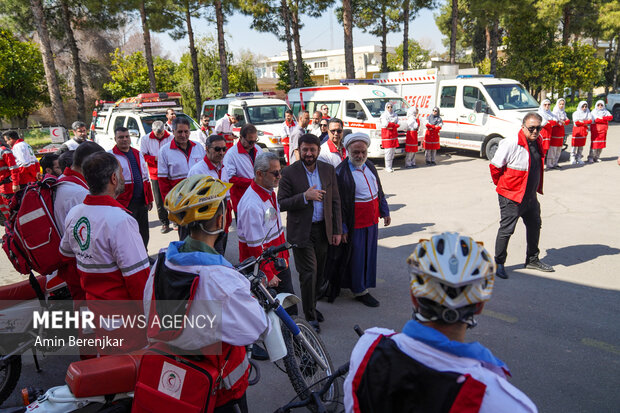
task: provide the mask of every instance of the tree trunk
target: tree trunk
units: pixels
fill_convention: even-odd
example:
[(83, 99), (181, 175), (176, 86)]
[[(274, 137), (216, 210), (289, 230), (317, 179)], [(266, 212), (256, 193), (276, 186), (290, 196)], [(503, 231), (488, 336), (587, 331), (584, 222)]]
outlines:
[(64, 29), (67, 36), (68, 44), (71, 52), (74, 69), (74, 88), (77, 107), (77, 120), (84, 121), (86, 112), (82, 77), (81, 72), (79, 54), (79, 50), (75, 39), (73, 30), (71, 26), (71, 15), (67, 0), (61, 0), (60, 4), (62, 12)]
[(346, 77), (349, 79), (355, 79), (355, 71), (353, 49), (353, 40), (352, 31), (353, 23), (351, 1), (353, 0), (342, 0), (343, 8), (343, 15), (344, 37), (345, 68), (346, 72)]
[(189, 39), (189, 46), (191, 59), (192, 63), (193, 85), (195, 97), (196, 111), (196, 118), (200, 123), (200, 120), (202, 105), (200, 87), (200, 80), (198, 63), (197, 52), (194, 42), (194, 37), (192, 25), (191, 21), (191, 17), (189, 1), (185, 0), (186, 15), (186, 19), (187, 31)]
[(571, 17), (570, 10), (569, 6), (565, 6), (563, 10), (563, 22), (562, 41), (562, 45), (566, 46), (569, 42), (570, 36), (570, 31)]
[(450, 51), (450, 63), (455, 65), (456, 61), (456, 41), (458, 22), (458, 0), (452, 0), (451, 26)]
[(489, 55), (490, 61), (490, 74), (496, 75), (498, 43), (499, 43), (499, 18), (493, 18), (492, 25), (490, 35), (490, 51)]
[(410, 0), (403, 0), (403, 19), (404, 23), (403, 32), (403, 70), (409, 70), (408, 40), (409, 25), (410, 13)]
[(145, 53), (145, 57), (149, 76), (149, 80), (150, 92), (153, 93), (157, 91), (152, 52), (151, 47), (150, 31), (149, 30), (146, 12), (145, 4), (145, 0), (140, 0), (140, 15), (143, 32), (143, 37)]
[(617, 94), (618, 88), (618, 73), (620, 58), (620, 35), (617, 36), (616, 45), (616, 49), (614, 61), (613, 85), (613, 92)]
[(298, 83), (296, 77), (295, 70), (295, 66), (293, 57), (292, 46), (291, 26), (290, 17), (290, 9), (289, 11), (287, 0), (281, 0), (281, 11), (282, 15), (285, 25), (285, 38), (287, 45), (288, 67), (289, 76), (290, 84), (291, 88), (296, 88)]
[(382, 34), (381, 41), (381, 72), (388, 72), (387, 57), (387, 22), (386, 9), (384, 5), (382, 9), (381, 22), (381, 36)]
[(298, 11), (296, 8), (291, 14), (291, 24), (293, 40), (295, 48), (296, 61), (297, 81), (297, 87), (304, 87), (304, 63), (302, 55), (302, 51), (300, 42), (299, 21), (299, 16)]
[(491, 41), (491, 29), (490, 31), (489, 26), (488, 23), (485, 27), (485, 58), (486, 58), (490, 59)]
[(215, 0), (214, 4), (215, 6), (217, 30), (218, 42), (219, 61), (221, 76), (222, 96), (226, 96), (229, 92), (229, 85), (226, 49), (224, 34), (224, 17), (222, 7), (222, 0)]
[(52, 110), (56, 122), (60, 125), (65, 126), (66, 121), (62, 98), (59, 87), (48, 30), (44, 14), (43, 6), (41, 0), (30, 0), (31, 7), (37, 32), (40, 39), (42, 51), (46, 80), (52, 105)]

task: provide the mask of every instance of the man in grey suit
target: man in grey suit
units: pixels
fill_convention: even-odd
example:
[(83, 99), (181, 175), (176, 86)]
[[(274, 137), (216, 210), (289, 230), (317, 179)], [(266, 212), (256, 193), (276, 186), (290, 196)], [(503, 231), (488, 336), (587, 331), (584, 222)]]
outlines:
[(293, 250), (296, 267), (299, 274), (303, 309), (307, 321), (320, 333), (319, 323), (325, 318), (316, 308), (318, 290), (323, 284), (323, 275), (327, 254), (328, 245), (340, 245), (342, 230), (340, 201), (335, 172), (332, 165), (317, 160), (320, 148), (318, 137), (312, 134), (305, 134), (298, 139), (300, 160), (283, 169), (278, 194), (278, 202), (282, 211), (287, 211), (287, 241), (297, 246)]

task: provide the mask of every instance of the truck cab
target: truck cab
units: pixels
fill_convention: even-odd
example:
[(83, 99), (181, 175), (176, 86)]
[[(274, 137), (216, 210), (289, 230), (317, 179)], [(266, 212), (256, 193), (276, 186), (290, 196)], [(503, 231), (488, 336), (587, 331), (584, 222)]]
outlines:
[(226, 97), (221, 99), (205, 101), (202, 106), (202, 114), (207, 114), (211, 120), (209, 125), (214, 128), (218, 120), (228, 114), (237, 115), (238, 123), (234, 125), (233, 132), (238, 138), (241, 127), (247, 123), (253, 124), (258, 129), (258, 137), (257, 144), (262, 148), (275, 153), (283, 159), (284, 155), (284, 149), (282, 143), (282, 126), (288, 106), (285, 101), (271, 97), (276, 95), (272, 92), (242, 92), (234, 94), (230, 94)]

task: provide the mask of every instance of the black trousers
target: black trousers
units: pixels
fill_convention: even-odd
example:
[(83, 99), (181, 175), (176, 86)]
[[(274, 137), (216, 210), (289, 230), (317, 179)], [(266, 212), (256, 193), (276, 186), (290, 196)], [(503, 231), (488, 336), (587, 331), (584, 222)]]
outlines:
[(319, 292), (319, 288), (323, 286), (324, 278), (323, 276), (327, 257), (328, 243), (324, 221), (311, 224), (310, 243), (306, 246), (293, 248), (293, 252), (296, 266), (299, 276), (304, 317), (309, 321), (317, 319), (315, 311), (317, 298)]
[(155, 202), (157, 209), (158, 217), (162, 225), (169, 225), (168, 214), (164, 207), (164, 203), (161, 194), (157, 180), (152, 180), (151, 185), (154, 197)]
[(541, 217), (540, 206), (535, 194), (523, 200), (520, 204), (498, 194), (500, 209), (500, 227), (497, 234), (495, 246), (495, 260), (497, 264), (504, 264), (506, 260), (508, 243), (511, 236), (514, 232), (518, 219), (522, 218), (526, 228), (527, 249), (526, 254), (526, 264), (530, 259), (538, 257), (539, 251), (538, 247), (541, 227)]
[(242, 413), (248, 413), (248, 408), (246, 394), (244, 393), (242, 397), (238, 399), (233, 400), (221, 406), (215, 408), (213, 412), (216, 413), (237, 413), (237, 410), (235, 409), (235, 405), (239, 407), (239, 411)]
[(136, 201), (132, 200), (127, 208), (132, 214), (138, 223), (140, 235), (141, 235), (145, 247), (146, 249), (149, 241), (149, 231), (148, 212), (148, 208), (143, 199)]

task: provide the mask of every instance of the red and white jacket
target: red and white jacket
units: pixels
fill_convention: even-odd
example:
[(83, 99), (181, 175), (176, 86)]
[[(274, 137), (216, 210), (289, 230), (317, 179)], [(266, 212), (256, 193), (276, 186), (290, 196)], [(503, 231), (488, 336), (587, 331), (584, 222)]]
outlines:
[[(127, 157), (119, 150), (117, 146), (114, 146), (109, 152), (115, 155), (121, 166), (125, 184), (124, 192), (117, 197), (117, 201), (127, 208), (133, 197), (133, 190), (134, 184), (131, 166)], [(151, 186), (149, 182), (149, 172), (144, 158), (138, 150), (134, 148), (130, 148), (134, 155), (141, 171), (142, 176), (145, 205), (152, 203), (154, 199)]]
[(318, 160), (331, 164), (335, 169), (347, 156), (346, 149), (342, 145), (342, 156), (332, 141), (328, 138), (326, 142), (321, 145)]
[(19, 170), (19, 184), (24, 185), (37, 180), (37, 175), (41, 169), (38, 161), (30, 145), (21, 139), (18, 139), (12, 148), (12, 152)]
[(19, 172), (19, 168), (16, 162), (16, 160), (11, 150), (4, 146), (0, 146), (0, 182), (10, 177), (11, 177), (12, 182), (8, 182), (0, 185), (0, 193), (9, 195), (14, 193), (12, 186), (14, 185), (18, 185), (20, 180)]
[(65, 220), (70, 210), (75, 206), (82, 203), (89, 193), (89, 189), (85, 179), (82, 175), (70, 168), (65, 168), (63, 175), (57, 182), (54, 192), (54, 214), (57, 225), (61, 235), (64, 235), (65, 225)]
[[(99, 196), (87, 195), (83, 203), (72, 208), (65, 220), (65, 230), (59, 249), (61, 254), (70, 259), (75, 258), (82, 286), (85, 291), (89, 309), (94, 312), (97, 320), (102, 317), (110, 322), (106, 328), (96, 328), (96, 335), (124, 339), (122, 348), (111, 349), (125, 351), (142, 348), (146, 343), (146, 330), (140, 332), (137, 326), (126, 328), (111, 321), (110, 315), (120, 312), (125, 315), (138, 315), (143, 313), (142, 301), (145, 284), (149, 274), (149, 259), (140, 235), (137, 222), (123, 206), (110, 196)], [(115, 308), (109, 305), (108, 301), (114, 301)], [(121, 304), (118, 300), (132, 300)]]
[(159, 156), (159, 152), (162, 147), (170, 143), (174, 136), (167, 131), (164, 131), (164, 136), (162, 139), (158, 139), (153, 132), (143, 136), (140, 140), (140, 150), (148, 166), (150, 178), (152, 180), (157, 180), (157, 157)]
[[(268, 191), (258, 185), (253, 181), (239, 202), (238, 206), (237, 223), (237, 231), (239, 242), (239, 258), (240, 262), (249, 257), (258, 257), (264, 250), (270, 246), (278, 246), (285, 242), (284, 230), (281, 219), (279, 206), (276, 197), (275, 191)], [(275, 208), (277, 219), (275, 223), (271, 222), (264, 222), (264, 212), (271, 207)], [(262, 268), (270, 281), (277, 273), (271, 262)], [(279, 257), (284, 258), (288, 262), (289, 255), (287, 249), (279, 254)]]
[[(503, 139), (500, 143), (490, 165), (490, 170), (493, 181), (496, 186), (497, 193), (515, 202), (520, 203), (523, 199), (527, 184), (530, 161), (527, 139), (522, 131), (519, 131), (518, 136)], [(543, 185), (544, 155), (542, 145), (542, 140), (539, 134), (537, 144), (541, 155), (540, 176), (539, 185), (537, 189), (538, 193), (543, 194)]]
[(159, 153), (158, 160), (158, 181), (161, 195), (164, 200), (169, 191), (177, 184), (187, 177), (190, 169), (196, 164), (201, 162), (206, 154), (204, 149), (199, 145), (192, 141), (188, 141), (188, 155), (178, 147), (174, 138), (168, 145), (162, 146)]
[(254, 149), (254, 155), (252, 158), (240, 141), (227, 151), (223, 159), (223, 163), (228, 180), (233, 186), (230, 191), (231, 198), (233, 209), (237, 212), (237, 206), (241, 198), (254, 179), (254, 161), (256, 157), (262, 150), (259, 146), (255, 144)]
[(233, 134), (233, 125), (230, 120), (230, 116), (231, 115), (227, 114), (217, 121), (214, 129), (214, 133), (222, 135), (226, 140), (226, 146), (230, 149), (234, 145), (234, 141), (235, 137)]

